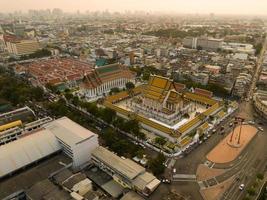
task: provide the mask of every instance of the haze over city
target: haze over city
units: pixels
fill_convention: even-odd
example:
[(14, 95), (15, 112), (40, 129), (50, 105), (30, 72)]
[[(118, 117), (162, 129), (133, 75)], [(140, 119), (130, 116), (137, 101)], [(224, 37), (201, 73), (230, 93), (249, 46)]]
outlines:
[(248, 15), (266, 15), (267, 5), (267, 1), (263, 0), (223, 0), (225, 1), (217, 0), (144, 0), (78, 0), (72, 1), (74, 0), (46, 0), (42, 1), (36, 0), (0, 0), (0, 12), (26, 11), (29, 9), (48, 9), (59, 8), (63, 10), (68, 12), (85, 11), (101, 11), (106, 10), (123, 12), (127, 10), (133, 11), (137, 10), (141, 11), (156, 12), (172, 12), (184, 14), (205, 14), (209, 13), (224, 14), (232, 14), (239, 15), (237, 14)]
[(267, 200), (267, 8), (267, 0), (0, 0), (0, 199), (5, 200), (157, 200)]

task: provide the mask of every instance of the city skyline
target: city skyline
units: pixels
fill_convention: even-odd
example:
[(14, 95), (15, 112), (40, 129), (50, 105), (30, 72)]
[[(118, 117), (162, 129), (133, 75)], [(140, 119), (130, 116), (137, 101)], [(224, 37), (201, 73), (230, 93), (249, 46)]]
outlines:
[(257, 0), (236, 0), (232, 1), (228, 0), (223, 1), (201, 0), (190, 0), (186, 1), (180, 0), (168, 0), (164, 1), (160, 0), (149, 0), (145, 1), (137, 0), (112, 0), (108, 1), (104, 0), (78, 0), (74, 1), (66, 0), (57, 0), (56, 2), (51, 0), (42, 1), (42, 2), (31, 0), (9, 0), (11, 1), (0, 2), (0, 12), (9, 12), (20, 11), (25, 12), (31, 9), (48, 9), (59, 8), (67, 12), (75, 12), (79, 10), (80, 12), (89, 11), (101, 11), (108, 10), (112, 12), (117, 11), (121, 12), (128, 11), (133, 11), (162, 12), (174, 13), (189, 14), (206, 14), (210, 13), (221, 14), (249, 15), (266, 15), (267, 1)]

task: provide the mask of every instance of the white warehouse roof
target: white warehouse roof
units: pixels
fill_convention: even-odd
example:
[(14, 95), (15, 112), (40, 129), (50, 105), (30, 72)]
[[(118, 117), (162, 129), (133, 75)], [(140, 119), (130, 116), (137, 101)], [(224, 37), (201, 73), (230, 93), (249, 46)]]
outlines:
[(78, 124), (66, 117), (62, 117), (44, 126), (44, 128), (50, 130), (58, 139), (62, 141), (66, 144), (70, 146), (73, 146), (90, 138), (96, 136), (96, 134)]
[(55, 136), (48, 130), (43, 129), (35, 133), (31, 134), (9, 143), (4, 145), (0, 146), (0, 178), (8, 174), (28, 165), (45, 157), (56, 152), (61, 149), (60, 145)]

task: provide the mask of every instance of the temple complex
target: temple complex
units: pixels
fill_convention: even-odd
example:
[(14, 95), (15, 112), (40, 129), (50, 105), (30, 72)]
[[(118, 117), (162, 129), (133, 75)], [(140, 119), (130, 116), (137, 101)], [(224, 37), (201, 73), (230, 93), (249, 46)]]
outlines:
[[(212, 92), (201, 89), (197, 89), (191, 92), (183, 84), (177, 83), (170, 79), (165, 77), (155, 75), (151, 75), (148, 83), (138, 87), (130, 92), (125, 91), (112, 96), (108, 96), (105, 101), (104, 105), (114, 110), (122, 117), (127, 119), (132, 118), (137, 119), (140, 123), (143, 129), (151, 133), (164, 137), (173, 142), (178, 143), (182, 146), (191, 142), (193, 138), (192, 135), (205, 133), (208, 130), (211, 117), (217, 118), (217, 114), (222, 110), (223, 106), (222, 102), (212, 98)], [(202, 131), (197, 131), (200, 126)], [(189, 134), (193, 132), (195, 134)]]

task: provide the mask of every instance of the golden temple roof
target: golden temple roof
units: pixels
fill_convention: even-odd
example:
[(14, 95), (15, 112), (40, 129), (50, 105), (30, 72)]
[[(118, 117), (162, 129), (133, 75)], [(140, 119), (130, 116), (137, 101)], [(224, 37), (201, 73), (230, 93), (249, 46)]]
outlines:
[(148, 84), (144, 90), (144, 96), (151, 99), (160, 101), (161, 102), (163, 101), (169, 90), (173, 89), (174, 88), (173, 83), (170, 79), (163, 77), (154, 75), (150, 77)]

